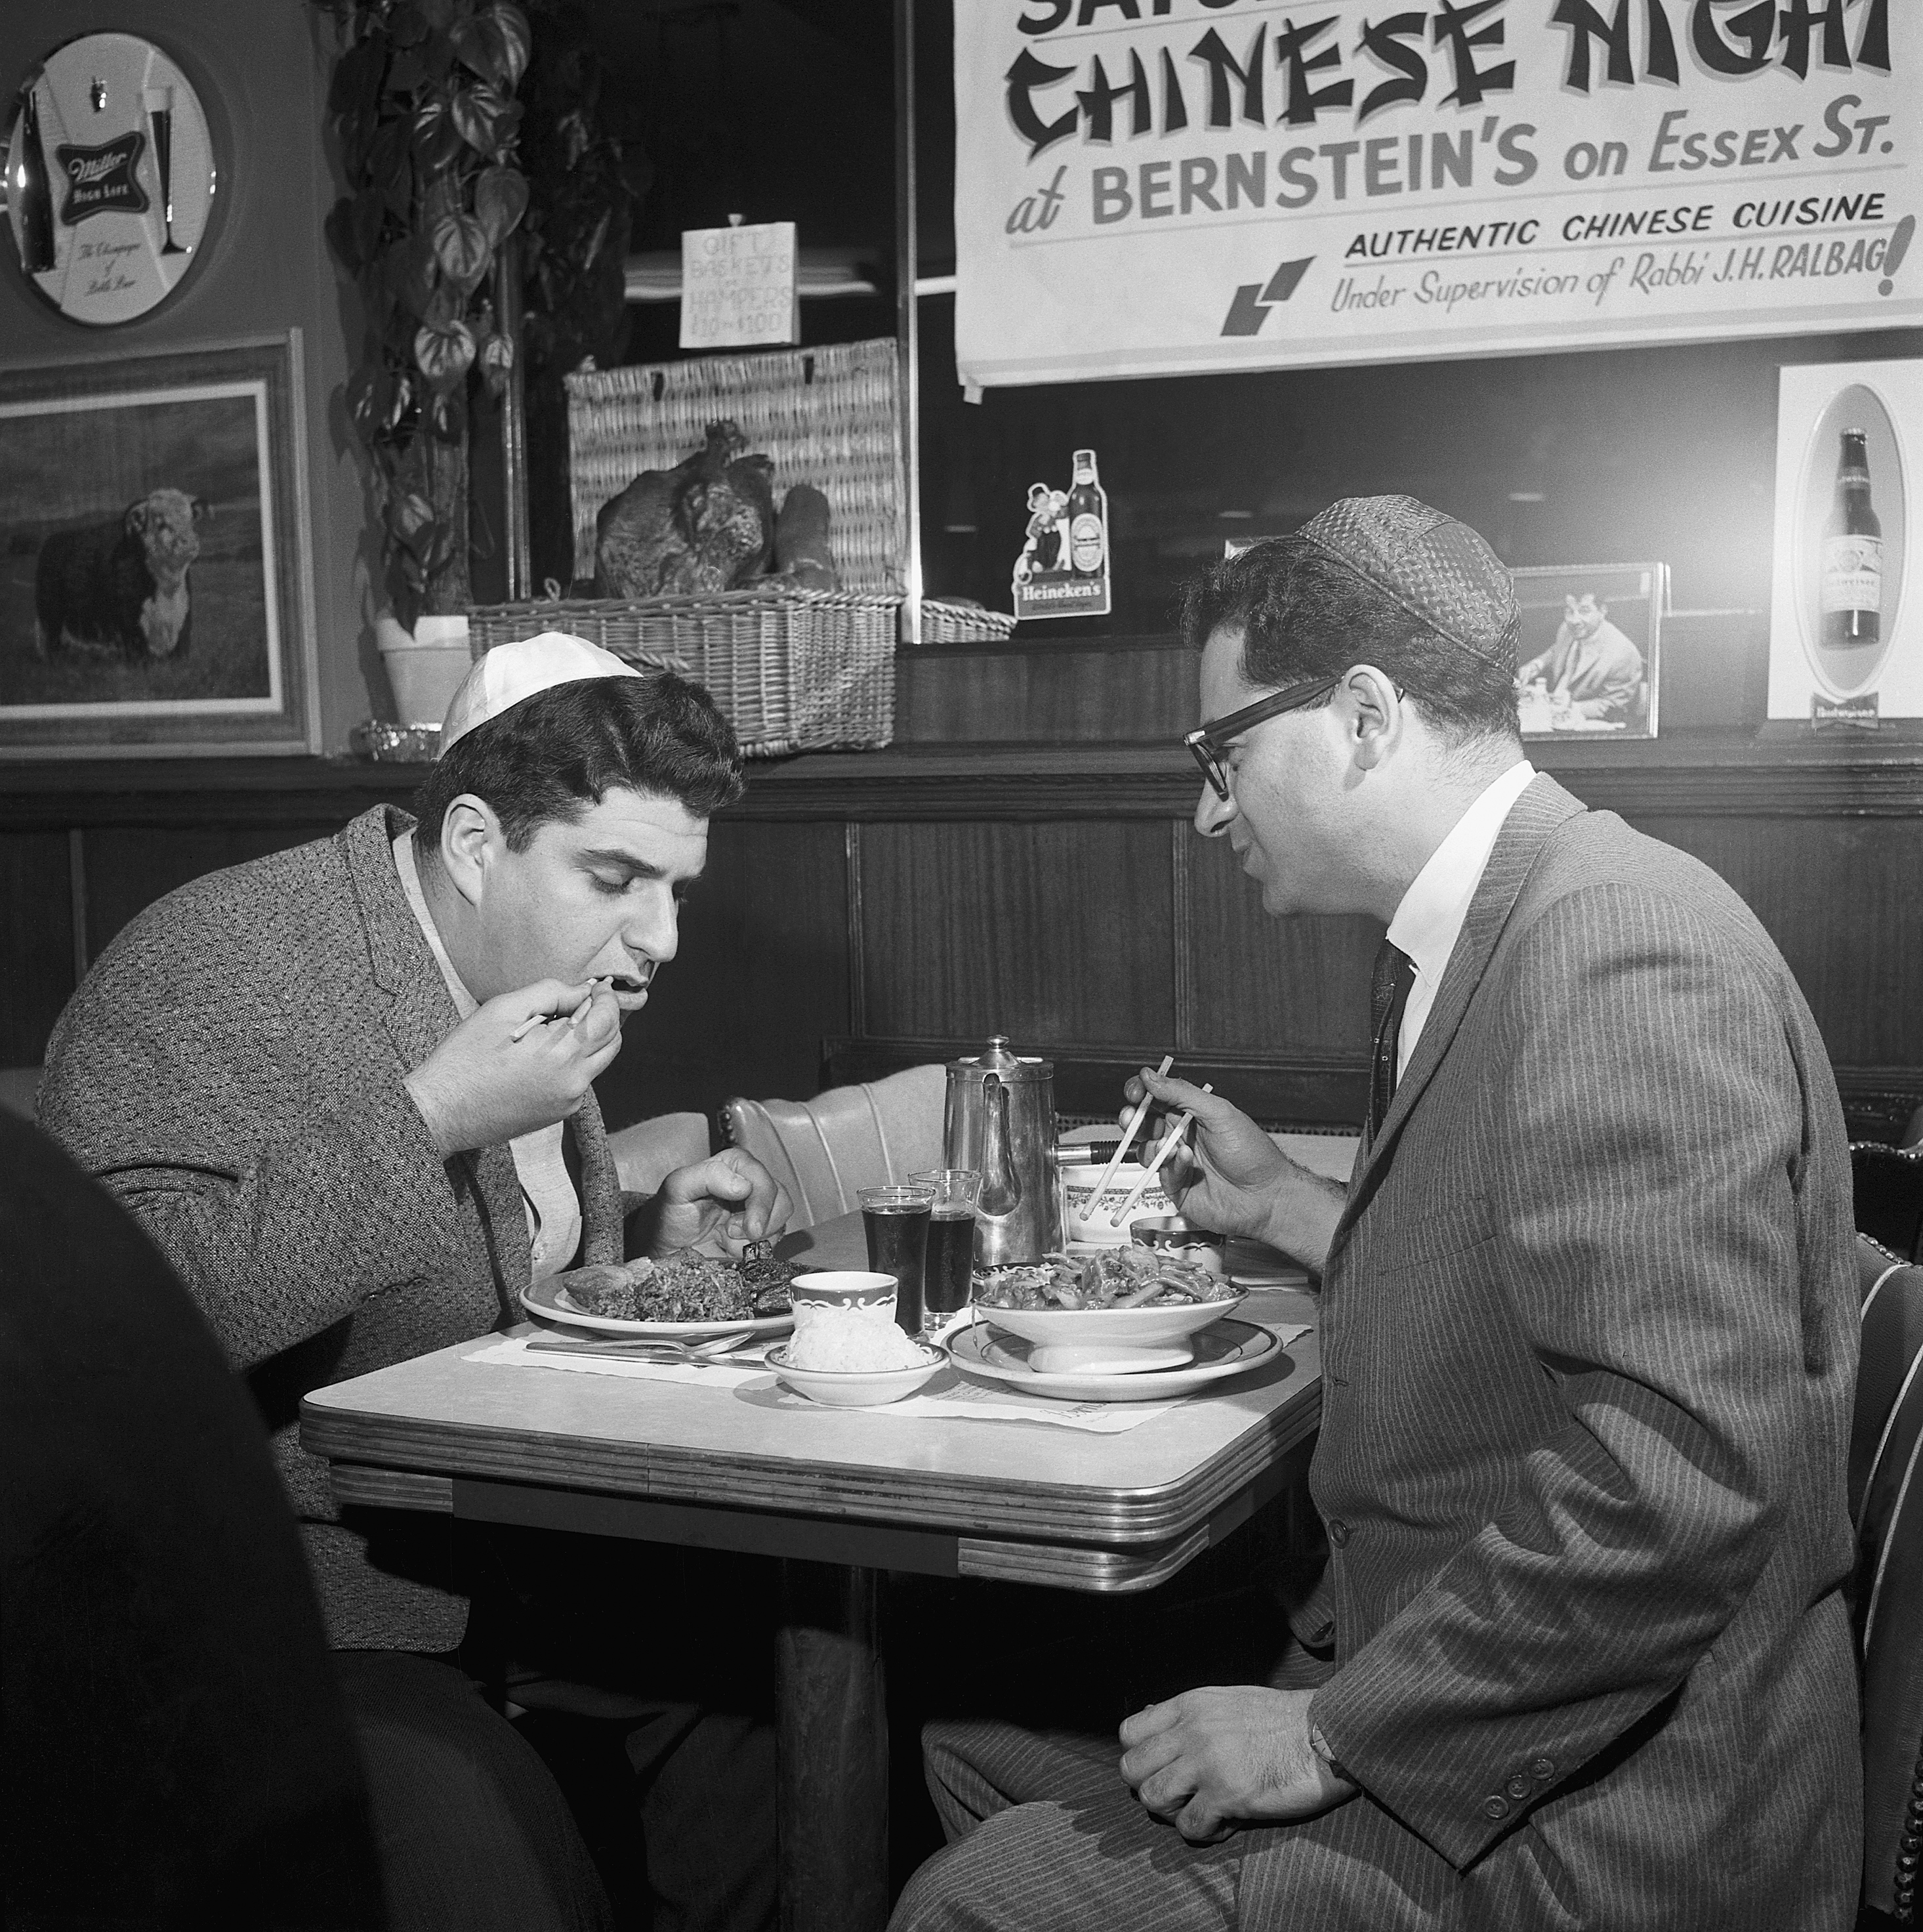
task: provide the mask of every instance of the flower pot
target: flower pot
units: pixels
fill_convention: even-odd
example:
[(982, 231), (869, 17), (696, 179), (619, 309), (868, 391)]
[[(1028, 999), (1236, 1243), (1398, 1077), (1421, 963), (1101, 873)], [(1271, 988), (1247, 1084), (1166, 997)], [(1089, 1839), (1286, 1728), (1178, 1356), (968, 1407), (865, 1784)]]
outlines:
[(467, 618), (461, 616), (421, 616), (411, 635), (390, 616), (384, 616), (376, 621), (376, 638), (394, 697), (400, 722), (406, 724), (441, 724), (455, 691), (472, 665)]

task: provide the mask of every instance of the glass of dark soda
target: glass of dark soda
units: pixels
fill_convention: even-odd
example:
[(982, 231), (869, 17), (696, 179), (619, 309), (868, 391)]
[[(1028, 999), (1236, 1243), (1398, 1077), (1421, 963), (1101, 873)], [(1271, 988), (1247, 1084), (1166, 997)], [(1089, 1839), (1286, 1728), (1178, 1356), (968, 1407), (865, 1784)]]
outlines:
[(946, 1168), (914, 1172), (911, 1181), (933, 1190), (924, 1278), (924, 1314), (930, 1333), (949, 1327), (971, 1301), (975, 1214), (983, 1178), (979, 1171)]
[(927, 1184), (909, 1184), (865, 1188), (859, 1190), (870, 1266), (873, 1271), (894, 1276), (897, 1284), (895, 1316), (897, 1325), (909, 1336), (918, 1339), (923, 1331), (924, 1264), (935, 1190)]

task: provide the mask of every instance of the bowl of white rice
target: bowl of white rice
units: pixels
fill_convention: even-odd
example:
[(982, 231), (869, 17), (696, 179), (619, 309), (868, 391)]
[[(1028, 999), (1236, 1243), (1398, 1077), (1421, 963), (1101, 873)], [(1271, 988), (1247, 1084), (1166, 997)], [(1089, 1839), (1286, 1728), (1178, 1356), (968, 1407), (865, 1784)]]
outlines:
[(812, 1401), (831, 1406), (864, 1406), (899, 1401), (924, 1384), (942, 1366), (945, 1358), (940, 1350), (906, 1336), (895, 1323), (891, 1307), (816, 1305), (796, 1302), (795, 1332), (786, 1342), (769, 1351), (765, 1360), (783, 1384)]

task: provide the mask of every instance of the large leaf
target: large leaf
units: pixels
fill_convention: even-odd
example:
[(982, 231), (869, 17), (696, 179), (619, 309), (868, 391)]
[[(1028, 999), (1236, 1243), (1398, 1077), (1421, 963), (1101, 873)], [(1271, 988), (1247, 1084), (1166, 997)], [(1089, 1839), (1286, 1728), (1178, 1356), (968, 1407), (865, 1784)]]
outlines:
[(421, 7), (412, 0), (402, 0), (388, 16), (388, 32), (395, 45), (403, 48), (417, 46), (427, 38), (430, 29), (428, 20)]
[(415, 109), (413, 122), (413, 152), (417, 169), (422, 174), (439, 174), (460, 152), (463, 140), (450, 113), (448, 99), (436, 92), (424, 98)]
[(445, 394), (463, 379), (475, 359), (475, 346), (472, 334), (463, 322), (456, 320), (446, 324), (425, 326), (415, 336), (415, 361), (436, 392)]
[(413, 557), (424, 558), (432, 554), (438, 535), (433, 506), (427, 497), (415, 491), (394, 494), (385, 507), (385, 521), (394, 540)]
[(519, 224), (528, 206), (530, 190), (526, 178), (517, 170), (502, 165), (487, 168), (477, 178), (474, 194), (475, 212), (492, 243), (496, 247)]
[(382, 124), (369, 152), (367, 166), (370, 188), (379, 195), (400, 222), (408, 222), (412, 211), (414, 167), (410, 148), (411, 127), (406, 118), (393, 118)]
[(498, 333), (490, 335), (481, 346), (479, 360), (483, 380), (488, 396), (498, 401), (506, 388), (514, 362), (514, 344), (511, 337)]
[(476, 152), (493, 158), (506, 132), (518, 118), (518, 112), (506, 97), (491, 85), (483, 83), (469, 88), (457, 88), (449, 104), (452, 120), (462, 139)]
[(462, 62), (487, 82), (499, 86), (506, 80), (505, 49), (500, 29), (492, 19), (484, 15), (455, 21), (448, 36), (454, 52)]
[(439, 286), (438, 266), (432, 244), (424, 237), (410, 235), (392, 243), (382, 260), (382, 279), (401, 310), (415, 322), (428, 320)]
[(503, 73), (498, 78), (505, 92), (514, 92), (528, 67), (532, 50), (532, 32), (529, 20), (521, 8), (508, 0), (494, 0), (486, 12), (502, 39)]
[(493, 246), (487, 226), (477, 217), (463, 213), (449, 215), (436, 224), (431, 238), (436, 260), (444, 276), (464, 289), (472, 290), (485, 274), (492, 260)]
[(343, 121), (352, 116), (373, 115), (377, 106), (385, 49), (379, 39), (370, 38), (357, 43), (337, 62), (330, 86), (329, 112)]

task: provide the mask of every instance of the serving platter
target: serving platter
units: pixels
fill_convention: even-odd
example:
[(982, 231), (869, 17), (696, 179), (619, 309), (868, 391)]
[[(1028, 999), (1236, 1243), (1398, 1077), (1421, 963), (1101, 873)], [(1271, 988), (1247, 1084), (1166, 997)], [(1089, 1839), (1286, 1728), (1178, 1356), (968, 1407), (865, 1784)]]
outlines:
[(717, 1321), (640, 1321), (593, 1314), (576, 1306), (554, 1277), (531, 1284), (520, 1294), (523, 1307), (537, 1318), (591, 1333), (645, 1339), (663, 1339), (692, 1342), (726, 1335), (770, 1336), (789, 1331), (794, 1326), (792, 1312), (770, 1316)]
[(1127, 1372), (1042, 1373), (1028, 1365), (1029, 1343), (993, 1326), (993, 1317), (985, 1313), (974, 1322), (949, 1332), (944, 1341), (957, 1369), (1038, 1394), (1072, 1401), (1140, 1401), (1170, 1400), (1266, 1364), (1280, 1354), (1281, 1344), (1271, 1331), (1233, 1318), (1223, 1318), (1194, 1338), (1194, 1359), (1180, 1367)]

